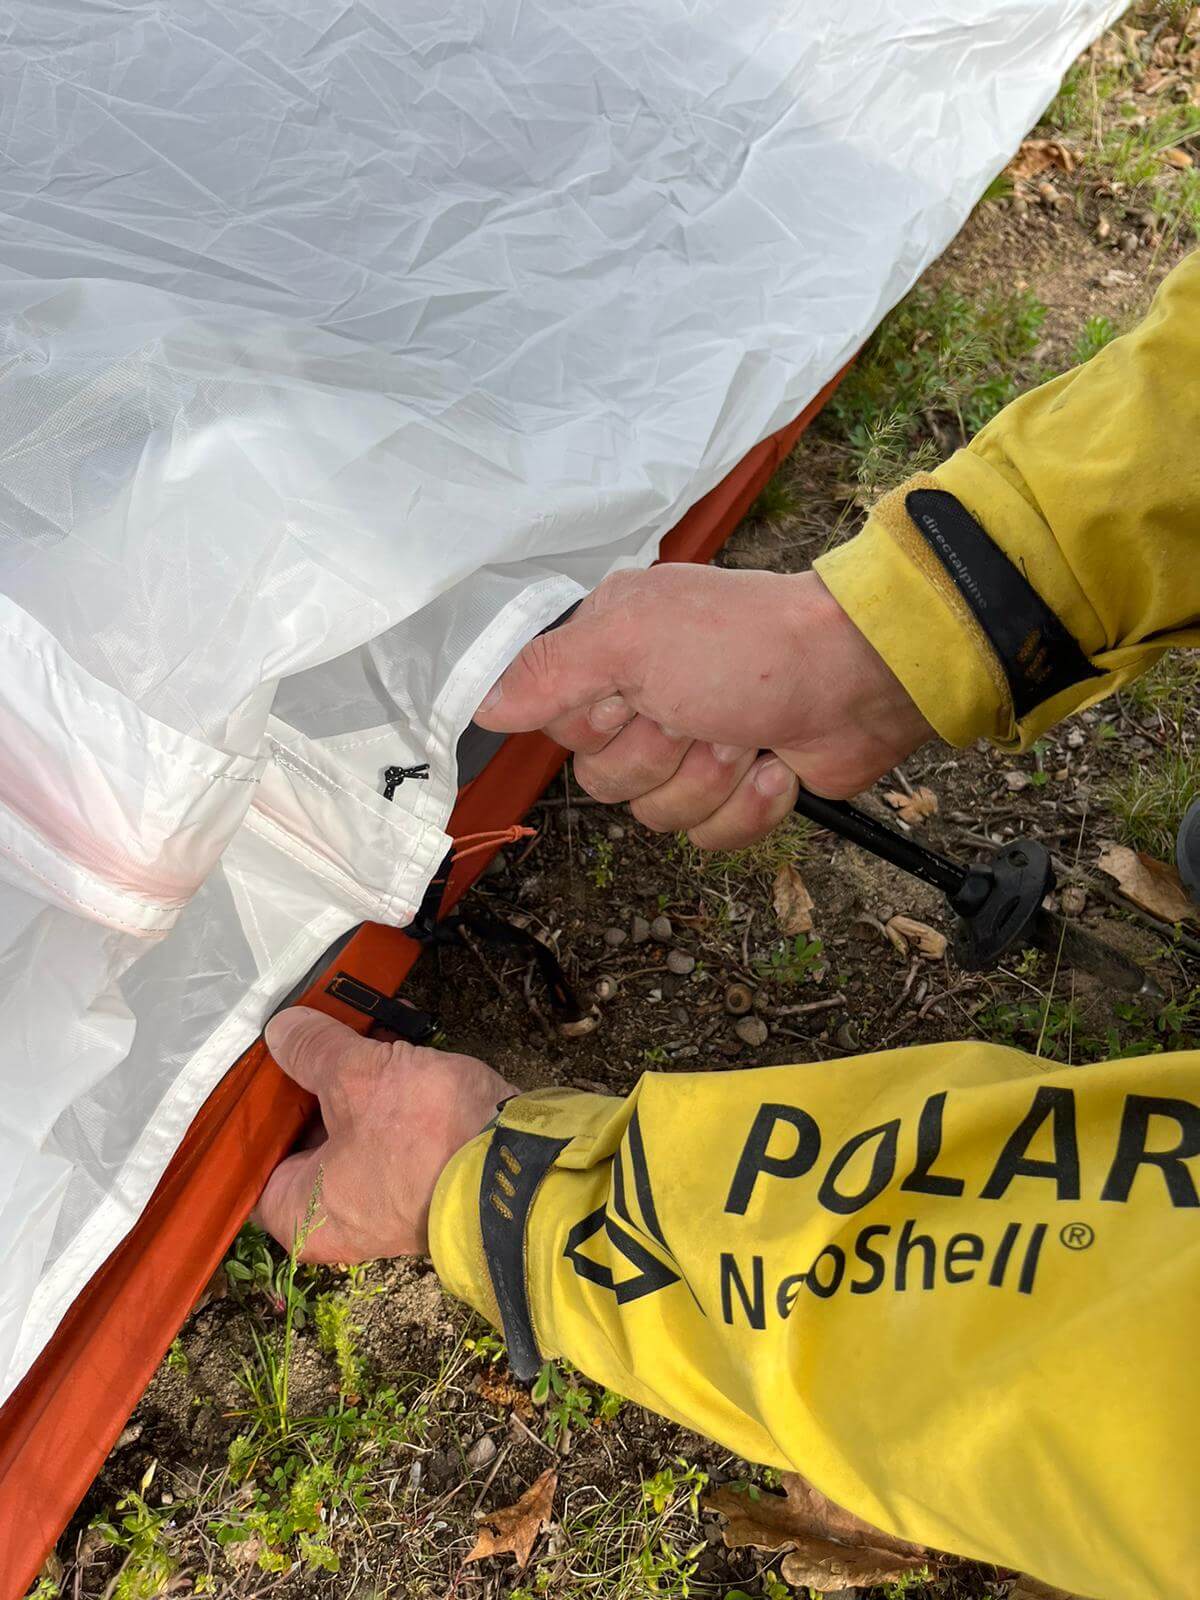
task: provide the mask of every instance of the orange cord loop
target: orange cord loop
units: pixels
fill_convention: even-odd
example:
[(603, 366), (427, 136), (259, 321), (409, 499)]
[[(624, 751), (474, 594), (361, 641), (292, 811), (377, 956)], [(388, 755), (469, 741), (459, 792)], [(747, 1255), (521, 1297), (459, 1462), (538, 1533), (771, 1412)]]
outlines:
[(536, 836), (537, 829), (521, 825), (514, 825), (505, 829), (489, 831), (461, 836), (454, 841), (455, 847), (452, 860), (456, 863), (472, 855)]

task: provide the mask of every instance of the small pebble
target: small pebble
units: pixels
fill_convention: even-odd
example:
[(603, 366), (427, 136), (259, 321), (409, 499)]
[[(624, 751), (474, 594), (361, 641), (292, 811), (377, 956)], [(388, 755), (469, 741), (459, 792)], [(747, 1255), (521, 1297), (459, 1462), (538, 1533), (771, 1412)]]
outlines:
[(1066, 735), (1066, 740), (1067, 746), (1071, 749), (1080, 749), (1087, 743), (1087, 737), (1083, 730), (1078, 728), (1071, 728)]
[(662, 1001), (662, 992), (661, 988), (656, 987), (650, 989), (647, 995), (647, 999), (654, 1002)]
[(669, 917), (660, 913), (649, 925), (649, 935), (658, 942), (668, 942), (672, 936), (672, 925)]
[(115, 1443), (114, 1450), (120, 1450), (136, 1442), (141, 1437), (143, 1430), (143, 1424), (139, 1422), (133, 1422), (126, 1426)]
[(606, 944), (613, 948), (617, 948), (626, 942), (628, 935), (624, 929), (613, 927), (606, 929), (603, 936)]
[(609, 975), (604, 975), (598, 978), (595, 987), (595, 993), (598, 1001), (605, 1003), (613, 999), (618, 992), (619, 985), (616, 979)]
[(1016, 770), (1012, 770), (1005, 773), (1005, 782), (1009, 790), (1015, 792), (1021, 791), (1028, 787), (1031, 779), (1027, 773)]
[(836, 1029), (834, 1037), (838, 1046), (846, 1050), (853, 1051), (860, 1049), (861, 1041), (852, 1022), (846, 1020)]
[(488, 1465), (495, 1457), (497, 1453), (497, 1445), (489, 1434), (484, 1434), (470, 1447), (466, 1454), (466, 1464), (472, 1471), (476, 1471)]
[(632, 920), (631, 938), (633, 944), (638, 945), (644, 943), (649, 939), (651, 930), (649, 921), (640, 915), (635, 915)]
[(668, 969), (673, 973), (680, 976), (686, 976), (693, 972), (696, 964), (694, 957), (678, 949), (673, 949), (668, 953), (667, 962)]
[(735, 1025), (735, 1033), (742, 1042), (752, 1047), (759, 1047), (767, 1041), (769, 1031), (766, 1023), (760, 1018), (752, 1016), (747, 1016), (740, 1019)]
[(618, 842), (624, 839), (625, 835), (625, 830), (622, 825), (615, 823), (610, 823), (607, 828), (607, 838), (611, 841)]
[(1087, 893), (1081, 886), (1072, 885), (1063, 889), (1061, 896), (1061, 904), (1064, 914), (1071, 916), (1079, 916), (1084, 910), (1087, 903)]

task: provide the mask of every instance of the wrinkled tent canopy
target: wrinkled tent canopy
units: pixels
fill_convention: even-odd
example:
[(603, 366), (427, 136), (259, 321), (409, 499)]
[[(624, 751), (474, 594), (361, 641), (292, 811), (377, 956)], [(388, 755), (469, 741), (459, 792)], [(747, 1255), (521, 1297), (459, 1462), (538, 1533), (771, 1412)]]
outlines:
[[(89, 1278), (131, 1227), (206, 1095), (323, 950), (359, 921), (406, 924), (446, 847), (459, 737), (487, 686), (520, 645), (616, 566), (651, 560), (665, 531), (756, 443), (801, 411), (950, 237), (1050, 97), (1067, 62), (1121, 9), (1121, 0), (473, 0), (358, 1), (6, 0), (0, 49), (0, 316), (0, 1399), (12, 1391)], [(382, 799), (382, 768), (420, 762), (431, 776)]]

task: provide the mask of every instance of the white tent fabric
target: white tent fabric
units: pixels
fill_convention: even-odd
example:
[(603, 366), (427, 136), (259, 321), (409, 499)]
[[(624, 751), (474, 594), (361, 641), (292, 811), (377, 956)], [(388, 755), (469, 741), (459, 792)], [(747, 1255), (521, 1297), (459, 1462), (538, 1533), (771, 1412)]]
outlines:
[[(405, 924), (446, 845), (458, 737), (490, 682), (519, 646), (616, 565), (649, 561), (665, 531), (757, 441), (798, 414), (946, 242), (1046, 103), (1071, 57), (1123, 8), (1118, 0), (374, 0), (0, 0), (0, 1400), (14, 1388), (78, 1291), (135, 1220), (199, 1105), (277, 1003), (336, 937), (363, 919)], [(422, 761), (432, 777), (382, 799), (382, 767)]]

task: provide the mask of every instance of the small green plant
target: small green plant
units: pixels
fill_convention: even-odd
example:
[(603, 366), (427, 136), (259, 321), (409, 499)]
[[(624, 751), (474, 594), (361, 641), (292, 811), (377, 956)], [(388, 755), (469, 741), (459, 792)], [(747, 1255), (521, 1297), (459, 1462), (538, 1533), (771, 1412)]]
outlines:
[(59, 1583), (47, 1574), (42, 1574), (27, 1595), (25, 1600), (58, 1600), (62, 1593)]
[(170, 1346), (165, 1359), (165, 1363), (168, 1369), (187, 1375), (190, 1370), (190, 1360), (180, 1338), (177, 1337)]
[(1102, 803), (1118, 821), (1121, 841), (1167, 862), (1173, 859), (1175, 839), (1180, 821), (1193, 800), (1200, 794), (1200, 751), (1181, 747), (1132, 764), (1125, 772), (1102, 787), (1098, 794)]
[(529, 1392), (533, 1404), (546, 1408), (542, 1434), (548, 1444), (566, 1453), (573, 1435), (585, 1426), (610, 1422), (618, 1415), (624, 1403), (623, 1397), (608, 1389), (596, 1392), (577, 1373), (554, 1362), (546, 1362)]
[(297, 1328), (304, 1327), (311, 1313), (310, 1294), (313, 1278), (307, 1267), (296, 1270), (288, 1255), (279, 1252), (265, 1232), (252, 1223), (246, 1223), (238, 1234), (223, 1267), (233, 1291), (243, 1299), (249, 1294), (259, 1293), (277, 1316), (283, 1317), (290, 1309), (292, 1324)]
[(884, 1600), (902, 1600), (914, 1590), (927, 1584), (930, 1579), (930, 1572), (926, 1566), (914, 1571), (907, 1573), (883, 1586)]
[(771, 949), (765, 959), (756, 962), (756, 972), (766, 980), (789, 985), (801, 984), (822, 964), (823, 944), (821, 939), (800, 934), (789, 940), (778, 941)]
[(694, 1517), (699, 1515), (699, 1495), (708, 1487), (709, 1479), (708, 1472), (678, 1456), (674, 1461), (643, 1482), (643, 1499), (657, 1516), (661, 1516), (670, 1506), (686, 1504)]
[(1106, 315), (1093, 315), (1087, 319), (1081, 332), (1076, 341), (1070, 360), (1070, 365), (1075, 366), (1082, 365), (1094, 357), (1117, 336), (1117, 329)]
[(773, 523), (797, 514), (800, 508), (800, 502), (793, 488), (786, 482), (781, 474), (776, 474), (766, 485), (751, 506), (749, 516), (752, 520)]
[(156, 1474), (157, 1462), (152, 1462), (141, 1478), (138, 1491), (131, 1491), (118, 1502), (115, 1521), (96, 1519), (91, 1528), (124, 1556), (122, 1564), (108, 1591), (112, 1600), (150, 1600), (160, 1595), (177, 1571), (178, 1561), (172, 1550), (166, 1525), (174, 1513), (174, 1507), (151, 1508), (144, 1497)]
[(503, 1339), (489, 1330), (475, 1336), (464, 1338), (464, 1348), (472, 1354), (485, 1366), (494, 1366), (507, 1357), (507, 1352)]
[(913, 469), (913, 462), (940, 457), (979, 429), (1027, 385), (1045, 376), (1029, 360), (1041, 336), (1047, 308), (1027, 291), (993, 291), (974, 301), (950, 289), (919, 286), (885, 319), (827, 407), (824, 428), (834, 427), (846, 440), (860, 483), (878, 493)]
[(345, 1294), (328, 1293), (318, 1296), (315, 1304), (314, 1319), (321, 1348), (333, 1357), (337, 1367), (340, 1392), (354, 1403), (360, 1398), (364, 1385), (364, 1363), (357, 1347), (357, 1340), (362, 1330), (354, 1321), (350, 1301)]
[(643, 1049), (641, 1059), (645, 1066), (653, 1069), (668, 1063), (670, 1059), (668, 1051), (662, 1046), (651, 1046)]
[(685, 832), (675, 835), (671, 848), (686, 872), (709, 878), (721, 877), (746, 882), (759, 882), (766, 888), (782, 865), (802, 859), (808, 853), (816, 827), (810, 820), (800, 815), (792, 814), (770, 833), (751, 845), (737, 851), (704, 851), (692, 845)]
[(592, 861), (587, 873), (594, 887), (599, 891), (605, 891), (611, 888), (615, 880), (614, 861), (614, 851), (612, 842), (604, 838), (599, 838), (594, 840), (591, 846)]

